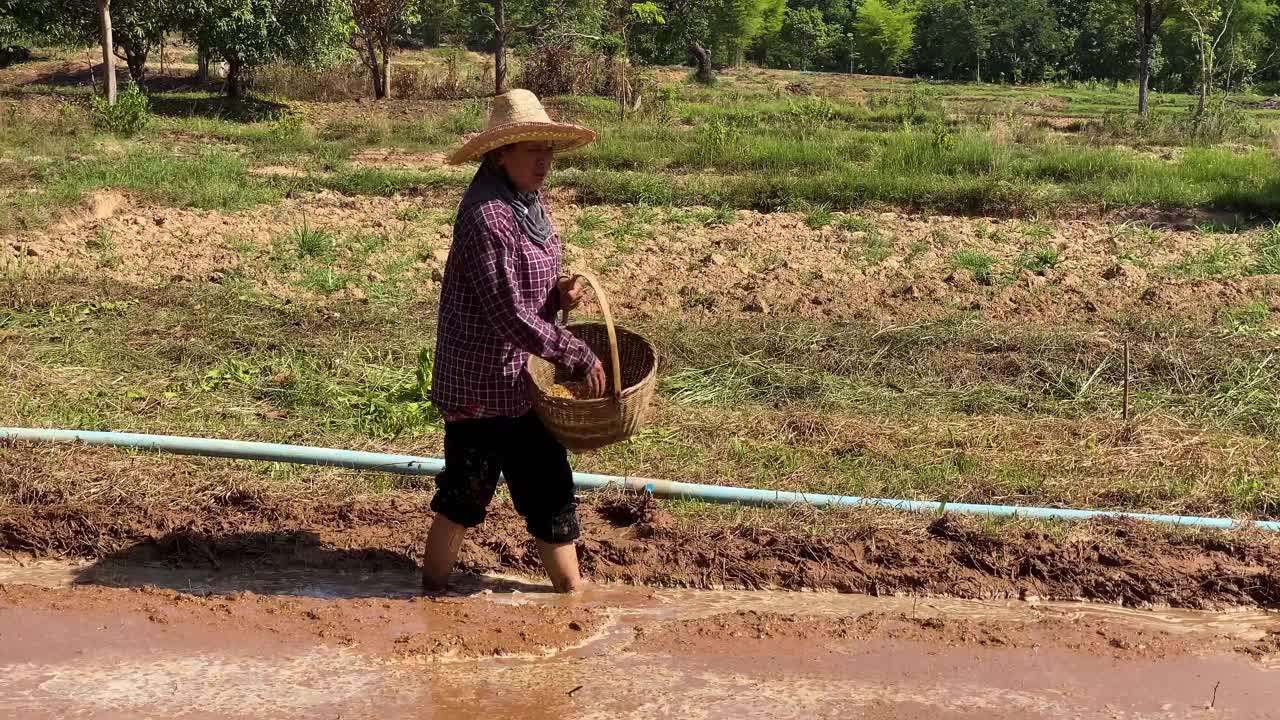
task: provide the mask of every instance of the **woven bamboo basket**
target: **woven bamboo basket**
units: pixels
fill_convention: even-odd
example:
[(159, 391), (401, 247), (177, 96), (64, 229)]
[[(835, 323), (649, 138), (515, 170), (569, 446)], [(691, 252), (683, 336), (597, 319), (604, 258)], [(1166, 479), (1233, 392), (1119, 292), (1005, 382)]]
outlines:
[(644, 421), (656, 389), (657, 355), (652, 345), (640, 335), (616, 326), (606, 297), (597, 279), (588, 272), (576, 273), (590, 284), (601, 307), (604, 323), (592, 322), (567, 325), (568, 312), (563, 313), (567, 329), (584, 342), (601, 358), (609, 357), (604, 366), (609, 391), (605, 397), (593, 399), (564, 398), (550, 394), (551, 388), (568, 380), (563, 370), (541, 358), (531, 357), (527, 367), (532, 405), (547, 428), (567, 449), (576, 452), (594, 450), (623, 440), (634, 434)]

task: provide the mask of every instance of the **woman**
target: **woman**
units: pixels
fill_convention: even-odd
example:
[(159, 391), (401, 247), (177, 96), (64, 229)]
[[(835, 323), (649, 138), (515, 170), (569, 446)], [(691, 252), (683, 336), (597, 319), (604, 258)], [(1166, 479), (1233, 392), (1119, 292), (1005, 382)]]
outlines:
[(487, 129), (467, 142), (448, 159), (451, 164), (483, 160), (459, 207), (441, 295), (432, 399), (445, 417), (445, 471), (440, 475), (431, 507), (435, 514), (428, 536), (423, 576), (424, 592), (443, 592), (467, 529), (483, 522), (501, 473), (505, 478), (516, 509), (524, 518), (555, 590), (575, 593), (581, 586), (575, 543), (579, 533), (572, 474), (565, 448), (549, 434), (529, 404), (525, 364), (533, 353), (564, 368), (596, 395), (604, 394), (604, 368), (589, 347), (554, 322), (558, 311), (577, 307), (583, 291), (576, 281), (560, 274), (561, 248), (541, 193), (555, 153), (584, 146), (596, 138), (588, 128), (552, 122), (536, 97), (527, 90), (514, 90), (494, 99)]

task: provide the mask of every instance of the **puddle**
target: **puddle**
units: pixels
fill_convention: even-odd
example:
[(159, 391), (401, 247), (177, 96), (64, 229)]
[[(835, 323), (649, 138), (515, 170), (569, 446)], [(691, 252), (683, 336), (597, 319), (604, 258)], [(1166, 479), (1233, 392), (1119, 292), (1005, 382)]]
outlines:
[[(833, 628), (865, 614), (1030, 624), (1049, 618), (1082, 620), (1068, 630), (1086, 640), (1109, 622), (1182, 635), (1181, 648), (1200, 646), (1199, 633), (1253, 641), (1278, 624), (1279, 615), (1261, 609), (1211, 613), (1168, 609), (1150, 611), (1081, 603), (968, 601), (945, 598), (879, 597), (808, 592), (702, 591), (602, 585), (575, 597), (556, 595), (538, 580), (501, 576), (464, 578), (448, 606), (469, 620), (457, 628), (474, 638), (499, 626), (508, 633), (568, 625), (566, 610), (585, 609), (608, 618), (589, 635), (539, 654), (434, 658), (373, 652), (369, 644), (319, 644), (311, 631), (290, 635), (273, 619), (265, 632), (232, 625), (170, 623), (162, 616), (176, 607), (154, 597), (95, 590), (110, 604), (79, 613), (61, 600), (0, 612), (0, 634), (13, 649), (7, 658), (0, 643), (0, 707), (13, 708), (30, 720), (68, 716), (256, 718), (365, 717), (453, 720), (483, 716), (583, 720), (599, 718), (859, 718), (869, 720), (1084, 718), (1090, 720), (1153, 720), (1269, 718), (1280, 699), (1275, 671), (1229, 650), (1206, 653), (1095, 654), (1066, 643), (995, 645), (909, 637), (738, 632), (755, 621), (734, 614), (750, 610)], [(0, 583), (60, 588), (77, 584), (122, 587), (154, 586), (200, 595), (244, 592), (332, 600), (356, 598), (408, 599), (418, 595), (418, 574), (410, 571), (354, 572), (316, 569), (254, 572), (43, 561), (0, 564)], [(429, 602), (345, 603), (367, 621), (384, 612), (395, 616), (388, 638), (413, 624), (422, 633), (443, 621), (439, 606)], [(341, 632), (346, 625), (326, 624), (338, 602), (315, 608), (323, 633)], [(238, 622), (254, 618), (256, 598), (240, 600)], [(537, 608), (534, 624), (519, 626), (510, 619)]]
[[(1096, 618), (1169, 633), (1211, 633), (1250, 642), (1260, 639), (1280, 623), (1280, 612), (1256, 608), (1211, 612), (1165, 608), (1148, 610), (1081, 602), (978, 601), (949, 598), (892, 596), (886, 597), (819, 592), (653, 589), (622, 585), (595, 585), (583, 596), (567, 598), (550, 592), (544, 581), (505, 575), (458, 576), (452, 595), (456, 597), (484, 596), (489, 602), (587, 605), (619, 609), (624, 623), (643, 620), (692, 619), (742, 611), (815, 616), (848, 616), (874, 612), (929, 618), (1032, 622), (1046, 618), (1073, 620)], [(408, 599), (420, 595), (420, 577), (416, 571), (355, 572), (319, 569), (237, 572), (99, 563), (42, 560), (25, 563), (0, 562), (0, 582), (53, 587), (87, 584), (115, 587), (155, 586), (195, 594), (230, 594), (240, 592), (333, 599), (370, 598)]]

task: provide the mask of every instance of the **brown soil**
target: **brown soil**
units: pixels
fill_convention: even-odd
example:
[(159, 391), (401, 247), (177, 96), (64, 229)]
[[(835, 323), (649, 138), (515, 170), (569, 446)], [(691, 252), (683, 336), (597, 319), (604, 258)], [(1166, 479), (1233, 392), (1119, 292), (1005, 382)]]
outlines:
[[(262, 596), (249, 593), (204, 597), (157, 588), (127, 589), (81, 586), (65, 589), (51, 589), (22, 585), (0, 585), (0, 613), (23, 611), (30, 622), (48, 621), (48, 627), (57, 628), (59, 617), (74, 616), (80, 623), (108, 622), (112, 625), (156, 625), (179, 628), (183, 634), (219, 638), (224, 645), (244, 650), (262, 645), (301, 640), (311, 644), (357, 648), (364, 654), (410, 659), (490, 657), (508, 655), (537, 655), (584, 641), (604, 625), (604, 614), (591, 609), (494, 604), (481, 610), (462, 600), (392, 599), (325, 600), (299, 597)], [(22, 647), (5, 650), (23, 655)], [(28, 648), (31, 655), (38, 655), (38, 648)]]
[[(778, 314), (797, 317), (901, 322), (978, 311), (991, 321), (1014, 320), (1024, 323), (1102, 322), (1123, 314), (1152, 319), (1175, 318), (1184, 323), (1215, 324), (1222, 309), (1258, 302), (1275, 303), (1280, 287), (1275, 276), (1205, 279), (1180, 278), (1172, 269), (1219, 243), (1237, 246), (1247, 259), (1251, 236), (1215, 237), (1179, 229), (1154, 230), (1152, 235), (1118, 233), (1115, 225), (1093, 220), (1059, 220), (1044, 224), (1042, 240), (1024, 236), (1024, 225), (1013, 221), (881, 212), (865, 215), (873, 230), (850, 232), (833, 227), (811, 229), (800, 214), (739, 212), (733, 224), (717, 228), (673, 223), (660, 212), (649, 226), (637, 226), (619, 242), (604, 234), (627, 223), (627, 208), (581, 208), (568, 193), (555, 193), (555, 216), (566, 238), (568, 264), (604, 269), (614, 305), (632, 319), (679, 315), (725, 318)], [(175, 282), (220, 283), (233, 276), (248, 280), (267, 294), (286, 300), (362, 299), (366, 291), (353, 285), (329, 297), (307, 287), (302, 267), (273, 268), (266, 260), (295, 252), (288, 233), (303, 225), (333, 233), (339, 239), (333, 270), (375, 285), (384, 281), (383, 269), (411, 257), (413, 261), (399, 279), (418, 296), (430, 297), (448, 254), (451, 232), (447, 219), (457, 194), (437, 193), (422, 197), (353, 197), (325, 191), (239, 214), (142, 206), (115, 192), (89, 197), (84, 211), (63, 221), (50, 231), (20, 235), (0, 244), (0, 264), (13, 257), (35, 267), (57, 267), (147, 286)], [(958, 251), (987, 254), (996, 262), (992, 279), (982, 280), (954, 263)], [(604, 216), (603, 227), (588, 245), (574, 236), (578, 218), (588, 211)], [(370, 257), (355, 254), (342, 238), (362, 234), (388, 238)], [(1050, 269), (1018, 269), (1044, 247), (1054, 248), (1061, 263)], [(434, 157), (401, 155), (393, 162), (433, 164)], [(397, 219), (405, 211), (428, 209), (428, 218), (415, 221)], [(101, 236), (111, 239), (109, 262), (99, 247)]]
[[(1066, 599), (1080, 598), (1133, 605), (1161, 604), (1194, 608), (1280, 604), (1280, 562), (1273, 538), (1254, 533), (1179, 533), (1139, 523), (1110, 521), (1075, 526), (1070, 536), (1039, 525), (985, 526), (975, 519), (953, 516), (940, 518), (872, 512), (823, 513), (823, 532), (814, 532), (814, 516), (780, 511), (769, 517), (769, 527), (721, 522), (683, 523), (650, 500), (596, 494), (585, 499), (580, 509), (584, 533), (579, 547), (584, 572), (594, 580), (673, 587), (817, 589), (878, 595), (902, 593), (984, 599), (1031, 597)], [(247, 487), (202, 490), (205, 501), (106, 495), (78, 502), (30, 478), (32, 452), (13, 449), (0, 454), (0, 492), (10, 499), (0, 514), (0, 550), (35, 557), (73, 556), (127, 563), (156, 562), (221, 569), (313, 567), (367, 569), (415, 567), (430, 519), (427, 494), (401, 492), (374, 498), (295, 500)], [(507, 503), (497, 502), (483, 527), (469, 535), (460, 566), (466, 571), (541, 574), (540, 562), (521, 520)]]

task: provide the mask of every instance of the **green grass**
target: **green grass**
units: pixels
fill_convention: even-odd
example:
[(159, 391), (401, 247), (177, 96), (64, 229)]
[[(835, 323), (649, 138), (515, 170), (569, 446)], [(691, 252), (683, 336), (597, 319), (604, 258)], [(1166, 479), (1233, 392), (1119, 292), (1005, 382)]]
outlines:
[[(579, 103), (580, 110), (599, 127), (601, 140), (583, 151), (561, 157), (554, 184), (573, 190), (587, 203), (770, 210), (800, 208), (810, 224), (824, 228), (845, 211), (871, 204), (997, 215), (1049, 214), (1085, 203), (1111, 207), (1218, 208), (1267, 213), (1280, 211), (1280, 171), (1269, 151), (1190, 147), (1170, 161), (1115, 147), (1091, 147), (1032, 133), (1006, 143), (974, 124), (947, 127), (947, 142), (939, 142), (934, 121), (903, 125), (903, 114), (926, 113), (951, 91), (912, 87), (866, 105), (818, 98), (779, 101), (754, 92), (695, 91), (680, 105), (690, 128), (641, 120), (617, 121), (607, 104)], [(440, 149), (484, 123), (481, 103), (467, 102), (413, 120), (329, 118), (314, 127), (280, 105), (252, 103), (235, 112), (220, 99), (204, 93), (160, 93), (162, 115), (142, 137), (124, 144), (124, 155), (102, 153), (84, 112), (73, 108), (49, 123), (8, 118), (0, 135), (0, 153), (18, 160), (17, 166), (0, 164), (0, 180), (38, 187), (38, 193), (15, 193), (0, 197), (0, 220), (19, 227), (42, 224), (95, 188), (110, 187), (140, 193), (147, 201), (232, 211), (277, 199), (289, 191), (328, 189), (350, 194), (392, 195), (464, 187), (466, 175), (346, 167), (351, 153), (366, 146), (396, 147), (416, 152)], [(251, 177), (249, 163), (295, 165), (306, 174), (300, 179)], [(1022, 229), (1030, 240), (1044, 240), (1044, 225), (1031, 222)]]
[[(1190, 148), (1172, 163), (1116, 148), (1085, 148), (1040, 141), (1007, 146), (980, 132), (960, 131), (949, 145), (939, 147), (930, 133), (919, 130), (870, 131), (826, 129), (801, 141), (765, 130), (734, 130), (732, 142), (691, 142), (677, 129), (620, 124), (604, 131), (612, 139), (562, 159), (561, 166), (589, 171), (579, 176), (599, 186), (584, 193), (608, 202), (693, 203), (723, 203), (738, 207), (766, 209), (800, 205), (845, 210), (869, 201), (1006, 215), (1042, 210), (1083, 202), (1122, 206), (1215, 207), (1273, 211), (1280, 202), (1266, 188), (1280, 187), (1280, 173), (1269, 153), (1261, 149), (1243, 153), (1211, 148)], [(731, 173), (708, 187), (697, 179), (700, 172)], [(1044, 227), (1028, 226), (1034, 240)], [(683, 177), (662, 175), (673, 172), (694, 174)], [(582, 187), (571, 179), (563, 184)]]
[[(1229, 308), (1222, 313), (1222, 325), (1231, 333), (1246, 335), (1266, 334), (1263, 328), (1271, 317), (1271, 310), (1268, 304), (1260, 300), (1246, 305)], [(1280, 330), (1272, 330), (1268, 331), (1280, 336)]]
[(878, 231), (873, 230), (864, 234), (860, 242), (856, 245), (855, 258), (865, 265), (874, 266), (882, 263), (894, 254), (895, 248), (893, 241)]
[(834, 219), (833, 214), (830, 208), (824, 205), (806, 207), (801, 209), (805, 217), (805, 223), (811, 229), (818, 230), (823, 229), (831, 225)]
[(601, 211), (592, 209), (585, 209), (575, 220), (574, 228), (570, 232), (566, 238), (567, 243), (580, 247), (593, 247), (598, 241), (601, 233), (608, 226), (608, 219)]
[(1059, 250), (1054, 246), (1044, 245), (1020, 256), (1017, 264), (1019, 268), (1035, 273), (1042, 274), (1047, 271), (1055, 269), (1061, 264), (1062, 260)]
[(395, 218), (407, 223), (416, 223), (425, 221), (429, 215), (425, 209), (414, 206), (411, 206), (399, 209), (395, 212)]
[(298, 255), (303, 258), (321, 258), (329, 256), (335, 248), (335, 238), (332, 233), (325, 230), (311, 227), (304, 223), (291, 232), (291, 242), (296, 247)]
[(963, 249), (956, 252), (952, 257), (953, 266), (961, 270), (967, 271), (974, 281), (983, 284), (989, 284), (993, 281), (996, 267), (999, 263), (999, 259), (986, 253), (969, 249)]
[(1182, 260), (1174, 265), (1171, 269), (1174, 274), (1190, 278), (1215, 279), (1240, 275), (1244, 268), (1244, 253), (1240, 247), (1230, 241), (1216, 240), (1207, 248), (1188, 253)]
[(172, 206), (234, 211), (277, 200), (283, 196), (281, 188), (249, 178), (244, 160), (234, 155), (218, 151), (205, 151), (194, 157), (176, 157), (149, 150), (135, 149), (118, 158), (93, 157), (54, 164), (41, 170), (42, 188), (36, 192), (0, 197), (0, 217), (18, 226), (37, 225), (49, 221), (51, 212), (76, 206), (92, 191), (109, 188), (135, 193), (144, 200)]
[(1250, 274), (1261, 275), (1280, 275), (1280, 224), (1274, 224), (1255, 241), (1254, 252), (1254, 261), (1249, 270)]
[(1021, 231), (1023, 236), (1033, 240), (1044, 241), (1053, 236), (1053, 228), (1048, 224), (1041, 222), (1031, 222), (1023, 225)]
[(736, 209), (726, 206), (720, 206), (715, 208), (704, 208), (696, 210), (693, 215), (695, 221), (707, 227), (720, 227), (733, 224), (736, 220)]
[(874, 222), (865, 216), (854, 214), (842, 214), (836, 221), (839, 228), (847, 232), (870, 232), (876, 229)]

